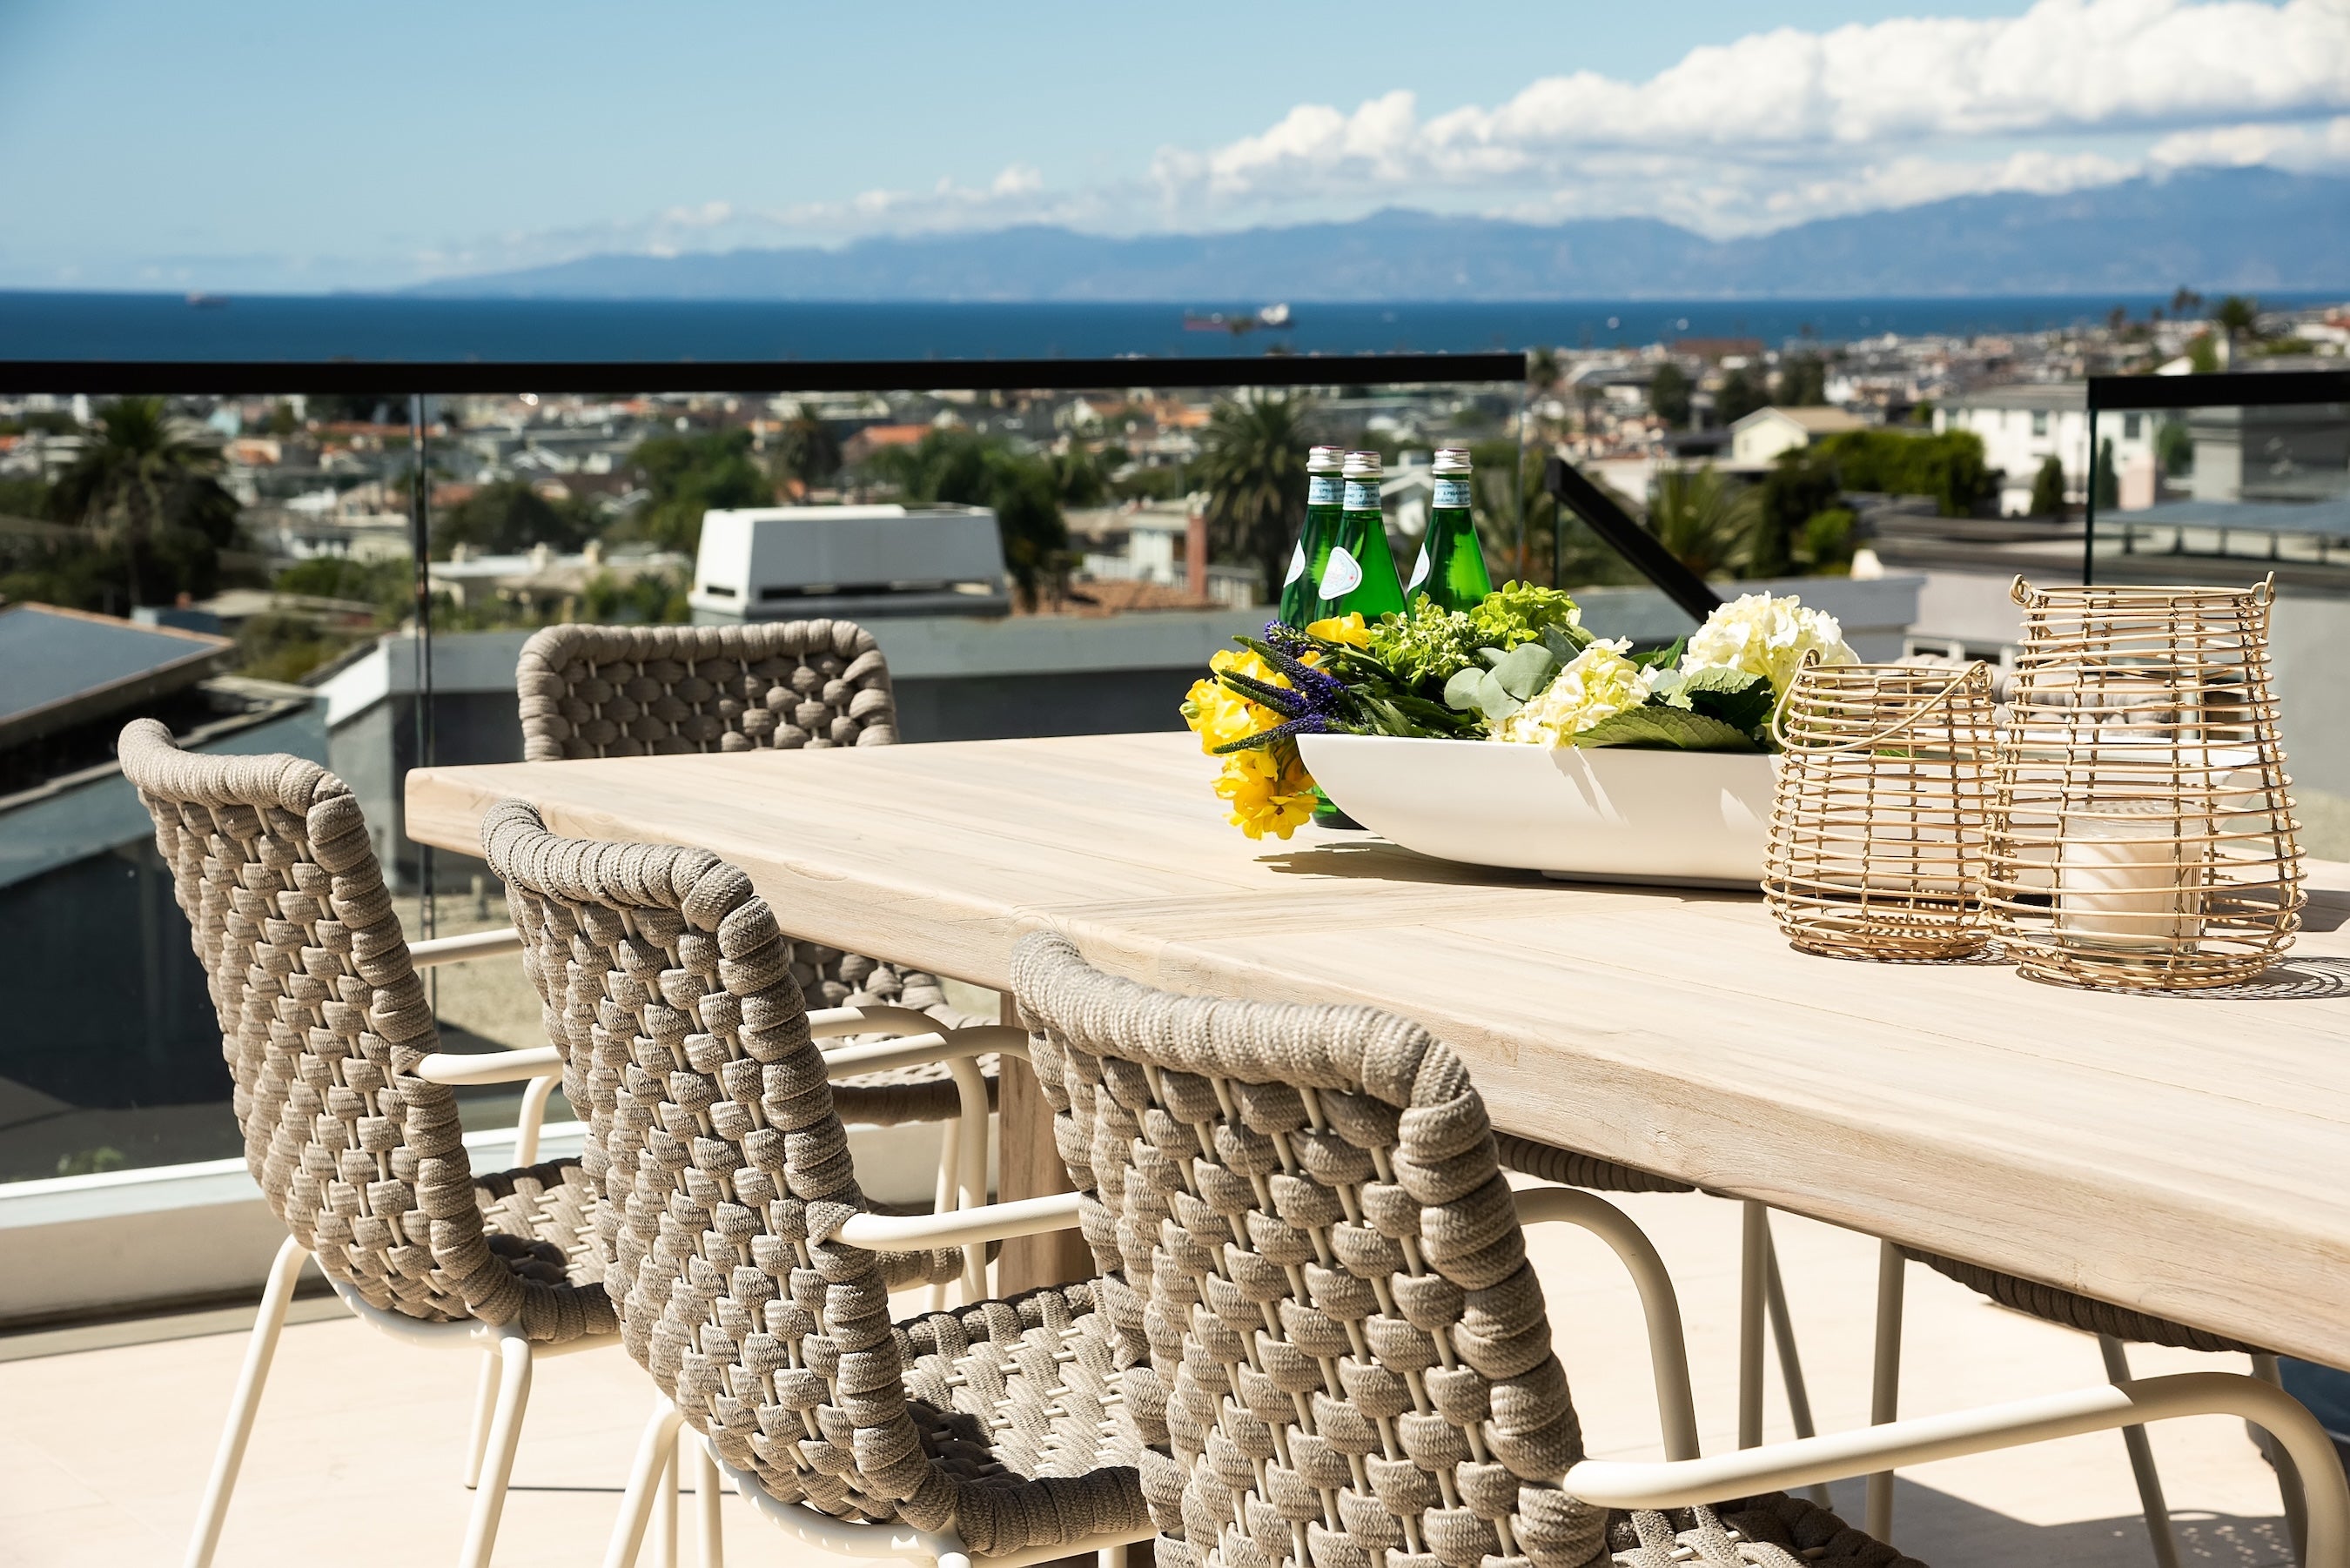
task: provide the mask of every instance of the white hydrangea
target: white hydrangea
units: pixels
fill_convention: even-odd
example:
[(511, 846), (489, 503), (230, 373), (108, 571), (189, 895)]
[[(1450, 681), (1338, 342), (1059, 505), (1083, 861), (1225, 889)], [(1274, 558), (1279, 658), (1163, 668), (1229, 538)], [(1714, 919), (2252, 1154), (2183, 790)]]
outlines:
[(1825, 612), (1801, 607), (1799, 597), (1750, 594), (1718, 607), (1690, 639), (1679, 668), (1683, 674), (1716, 668), (1740, 670), (1767, 679), (1775, 691), (1783, 694), (1808, 650), (1818, 649), (1822, 665), (1857, 663), (1856, 655), (1842, 641), (1840, 623)]
[(1563, 667), (1548, 686), (1494, 729), (1494, 740), (1555, 747), (1569, 743), (1571, 737), (1621, 711), (1642, 705), (1648, 698), (1655, 674), (1627, 659), (1628, 639), (1594, 641)]

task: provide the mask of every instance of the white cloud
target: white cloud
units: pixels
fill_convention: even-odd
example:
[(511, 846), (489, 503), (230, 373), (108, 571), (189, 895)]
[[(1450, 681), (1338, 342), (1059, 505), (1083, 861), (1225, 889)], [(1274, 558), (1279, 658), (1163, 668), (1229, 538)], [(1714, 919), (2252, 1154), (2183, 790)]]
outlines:
[(1786, 27), (1696, 50), (1655, 78), (1636, 84), (1583, 71), (1539, 79), (1496, 108), (1465, 107), (1423, 119), (1409, 92), (1388, 92), (1354, 109), (1302, 104), (1263, 131), (1205, 151), (1165, 149), (1152, 168), (1168, 215), (1198, 215), (1295, 201), (1508, 191), (1523, 209), (1529, 187), (1554, 186), (1554, 205), (1573, 203), (1562, 187), (1605, 187), (1628, 154), (1650, 153), (1644, 173), (1659, 185), (1641, 208), (1731, 229), (1984, 190), (2060, 190), (2126, 177), (2146, 166), (2133, 156), (1981, 145), (1986, 142), (2172, 133), (2156, 167), (2307, 152), (2333, 134), (2282, 123), (2350, 109), (2350, 1), (2044, 0), (2018, 18), (1905, 18), (1811, 34)]

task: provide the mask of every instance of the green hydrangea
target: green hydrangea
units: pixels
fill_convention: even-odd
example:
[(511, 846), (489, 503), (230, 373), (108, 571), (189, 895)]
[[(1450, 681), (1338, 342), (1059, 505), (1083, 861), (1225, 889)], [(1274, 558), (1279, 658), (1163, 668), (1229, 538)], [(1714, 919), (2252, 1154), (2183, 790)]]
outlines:
[(1579, 607), (1568, 593), (1512, 580), (1492, 592), (1465, 614), (1477, 647), (1495, 647), (1506, 650), (1540, 639), (1544, 629), (1555, 628), (1580, 647), (1592, 640), (1579, 625)]
[(1406, 614), (1387, 613), (1369, 631), (1368, 651), (1411, 690), (1427, 683), (1440, 686), (1458, 670), (1476, 661), (1478, 643), (1469, 616), (1444, 609), (1422, 594)]

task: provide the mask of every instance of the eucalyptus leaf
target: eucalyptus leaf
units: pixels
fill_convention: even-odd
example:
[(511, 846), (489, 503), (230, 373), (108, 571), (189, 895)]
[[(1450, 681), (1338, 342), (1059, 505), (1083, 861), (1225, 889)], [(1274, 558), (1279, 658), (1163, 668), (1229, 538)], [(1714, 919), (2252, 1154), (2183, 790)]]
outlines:
[(1503, 685), (1494, 671), (1483, 672), (1477, 694), (1477, 707), (1488, 722), (1498, 722), (1517, 711), (1525, 704)]
[(1571, 737), (1574, 744), (1581, 748), (1624, 747), (1704, 752), (1755, 753), (1762, 750), (1748, 733), (1707, 715), (1671, 706), (1649, 705), (1621, 711)]
[(1524, 644), (1508, 653), (1492, 671), (1492, 676), (1510, 695), (1522, 701), (1530, 699), (1545, 687), (1557, 670), (1559, 662), (1549, 649), (1537, 642)]
[(1471, 665), (1463, 668), (1448, 679), (1442, 692), (1445, 703), (1453, 710), (1474, 711), (1478, 706), (1477, 697), (1480, 685), (1490, 674), (1490, 670)]

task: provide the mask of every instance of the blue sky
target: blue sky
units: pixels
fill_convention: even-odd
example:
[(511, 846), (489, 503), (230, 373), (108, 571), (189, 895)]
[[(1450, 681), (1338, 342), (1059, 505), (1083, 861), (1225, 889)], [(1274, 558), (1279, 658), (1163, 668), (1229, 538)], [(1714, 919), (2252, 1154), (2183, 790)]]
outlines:
[(1982, 189), (2059, 190), (2200, 162), (2350, 167), (2350, 0), (2046, 0), (2035, 6), (1939, 0), (1927, 10), (1802, 0), (1769, 5), (1260, 5), (942, 6), (316, 5), (9, 4), (0, 16), (0, 286), (314, 288), (380, 286), (604, 252), (838, 243), (865, 234), (1042, 221), (1107, 232), (1215, 228), (1352, 214), (1391, 203), (1538, 218), (1638, 212), (1725, 234)]

